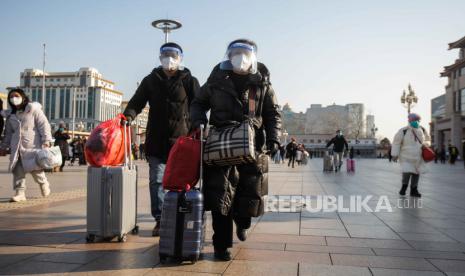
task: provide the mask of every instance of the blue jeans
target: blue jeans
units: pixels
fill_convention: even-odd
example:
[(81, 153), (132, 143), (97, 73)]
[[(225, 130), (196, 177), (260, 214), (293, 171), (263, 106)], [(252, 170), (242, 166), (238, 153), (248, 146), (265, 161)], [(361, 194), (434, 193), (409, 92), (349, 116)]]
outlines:
[(147, 156), (148, 161), (149, 165), (149, 183), (151, 203), (151, 213), (157, 222), (161, 219), (161, 215), (164, 197), (165, 193), (162, 185), (162, 181), (165, 169), (166, 164), (162, 163), (159, 158), (152, 156)]

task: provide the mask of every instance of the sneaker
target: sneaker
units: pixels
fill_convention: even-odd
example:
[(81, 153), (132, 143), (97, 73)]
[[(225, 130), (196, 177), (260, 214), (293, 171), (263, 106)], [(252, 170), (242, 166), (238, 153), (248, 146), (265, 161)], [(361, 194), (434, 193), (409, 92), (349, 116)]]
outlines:
[(238, 238), (240, 241), (244, 241), (246, 240), (248, 235), (248, 231), (247, 229), (243, 229), (237, 228), (236, 230), (236, 234)]
[(26, 201), (25, 191), (23, 190), (17, 190), (15, 196), (14, 196), (9, 200), (12, 202), (17, 202)]
[(49, 184), (43, 184), (45, 185), (41, 185), (41, 192), (43, 197), (47, 197), (49, 196), (51, 192)]
[(160, 221), (156, 221), (156, 224), (152, 231), (152, 235), (153, 237), (157, 237), (159, 236), (160, 226)]
[(214, 255), (215, 259), (223, 261), (230, 261), (232, 258), (230, 251), (228, 249), (224, 250), (219, 250), (215, 249)]

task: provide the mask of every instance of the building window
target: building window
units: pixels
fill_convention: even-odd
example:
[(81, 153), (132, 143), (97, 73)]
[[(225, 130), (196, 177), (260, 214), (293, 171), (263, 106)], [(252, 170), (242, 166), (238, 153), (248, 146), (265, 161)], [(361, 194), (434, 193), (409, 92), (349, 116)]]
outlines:
[(52, 89), (51, 96), (51, 113), (50, 117), (51, 119), (55, 119), (55, 115), (56, 99), (56, 89)]
[(461, 110), (464, 115), (465, 115), (465, 88), (463, 90), (462, 88), (460, 95), (461, 93)]
[(318, 143), (321, 143), (321, 141), (322, 140), (318, 139)]
[(314, 143), (314, 139), (310, 139), (310, 143)]
[(66, 88), (65, 107), (65, 117), (68, 118), (70, 117), (70, 89), (68, 88)]
[(65, 89), (60, 89), (60, 93), (59, 110), (59, 116), (60, 118), (64, 118), (65, 104)]
[(307, 143), (307, 139), (303, 139), (303, 143)]

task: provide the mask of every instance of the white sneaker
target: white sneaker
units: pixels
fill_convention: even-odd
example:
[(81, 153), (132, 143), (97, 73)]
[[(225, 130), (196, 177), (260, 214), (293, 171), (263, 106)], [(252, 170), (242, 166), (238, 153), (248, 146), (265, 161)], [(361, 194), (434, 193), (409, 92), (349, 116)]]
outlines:
[(16, 193), (16, 195), (11, 198), (11, 202), (17, 202), (26, 201), (25, 191), (23, 190), (17, 190)]
[(48, 197), (50, 195), (51, 191), (49, 185), (50, 184), (47, 184), (39, 186), (41, 187), (41, 192), (43, 197)]

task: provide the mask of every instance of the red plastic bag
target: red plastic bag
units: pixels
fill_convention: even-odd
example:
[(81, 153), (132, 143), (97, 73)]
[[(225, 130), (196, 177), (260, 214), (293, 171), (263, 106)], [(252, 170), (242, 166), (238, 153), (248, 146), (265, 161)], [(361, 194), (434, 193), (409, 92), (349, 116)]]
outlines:
[[(116, 166), (121, 165), (124, 161), (124, 128), (121, 124), (122, 119), (126, 120), (126, 117), (122, 114), (118, 114), (115, 118), (101, 123), (92, 131), (85, 145), (85, 157), (90, 166), (100, 167), (105, 166)], [(127, 128), (126, 138), (128, 142), (129, 139), (129, 132)], [(129, 142), (127, 144), (129, 148)]]
[(184, 190), (187, 191), (194, 187), (198, 181), (200, 176), (201, 144), (199, 137), (200, 133), (198, 132), (191, 135), (179, 137), (173, 146), (169, 154), (166, 166), (162, 183), (163, 184), (163, 188), (172, 191), (180, 191)]
[(425, 162), (429, 162), (434, 160), (436, 157), (436, 155), (434, 151), (430, 148), (426, 146), (423, 146), (422, 149), (422, 156)]

